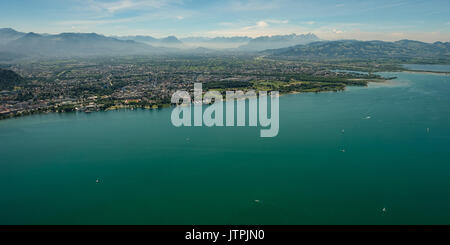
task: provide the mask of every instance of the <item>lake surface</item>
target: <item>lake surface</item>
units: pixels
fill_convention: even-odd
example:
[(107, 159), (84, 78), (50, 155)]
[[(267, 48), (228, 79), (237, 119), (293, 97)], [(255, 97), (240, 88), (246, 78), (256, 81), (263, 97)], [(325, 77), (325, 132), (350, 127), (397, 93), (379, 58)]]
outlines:
[(404, 68), (411, 70), (418, 71), (425, 71), (442, 72), (450, 72), (450, 65), (437, 65), (419, 64), (406, 64), (405, 63)]
[(332, 93), (286, 95), (280, 98), (280, 132), (277, 138), (259, 138), (260, 128), (174, 128), (170, 122), (171, 109), (156, 111), (134, 110), (87, 113), (37, 115), (0, 121), (0, 224), (450, 224), (450, 76), (429, 74), (385, 73), (388, 77), (397, 75), (398, 79), (382, 84), (372, 84), (368, 87), (351, 87), (344, 92)]

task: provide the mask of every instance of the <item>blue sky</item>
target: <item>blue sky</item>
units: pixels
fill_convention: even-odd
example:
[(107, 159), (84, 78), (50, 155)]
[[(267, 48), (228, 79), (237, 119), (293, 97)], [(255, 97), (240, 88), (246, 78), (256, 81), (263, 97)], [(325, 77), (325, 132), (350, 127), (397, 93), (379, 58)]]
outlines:
[(257, 36), (312, 32), (324, 39), (394, 40), (405, 39), (412, 39), (430, 42), (437, 41), (450, 41), (450, 0), (444, 0), (320, 0), (310, 1), (294, 0), (117, 0), (16, 0), (12, 1), (0, 0), (0, 22), (2, 27), (9, 27), (26, 32), (52, 33), (69, 32), (95, 32), (107, 35), (148, 35), (159, 37), (174, 35), (179, 37), (196, 36)]

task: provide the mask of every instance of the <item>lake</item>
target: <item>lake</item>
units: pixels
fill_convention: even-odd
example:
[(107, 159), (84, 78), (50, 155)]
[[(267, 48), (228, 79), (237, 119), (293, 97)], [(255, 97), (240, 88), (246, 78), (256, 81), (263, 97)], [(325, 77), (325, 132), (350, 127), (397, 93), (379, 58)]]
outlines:
[(409, 70), (418, 71), (422, 71), (441, 72), (450, 72), (450, 65), (446, 65), (430, 64), (406, 64), (402, 66)]
[(176, 128), (170, 123), (171, 109), (154, 110), (127, 110), (91, 113), (77, 113), (36, 115), (0, 121), (0, 224), (450, 224), (450, 76), (430, 74), (396, 73), (382, 73), (387, 77), (397, 76), (396, 80), (381, 84), (371, 84), (367, 87), (351, 87), (343, 92), (299, 94), (280, 96), (280, 132), (276, 138), (259, 138), (259, 128), (244, 127), (201, 128)]

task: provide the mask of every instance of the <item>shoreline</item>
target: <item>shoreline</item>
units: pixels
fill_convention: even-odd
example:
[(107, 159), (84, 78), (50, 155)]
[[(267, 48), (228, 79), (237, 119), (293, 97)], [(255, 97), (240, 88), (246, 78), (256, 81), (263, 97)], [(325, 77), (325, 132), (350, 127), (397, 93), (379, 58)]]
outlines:
[(426, 74), (443, 75), (450, 75), (450, 72), (436, 71), (428, 71), (412, 70), (405, 70), (401, 72), (416, 74)]
[[(78, 113), (78, 112), (88, 114), (98, 112), (118, 111), (123, 109), (128, 110), (132, 110), (139, 109), (151, 111), (174, 107), (170, 104), (161, 104), (163, 105), (151, 106), (135, 106), (131, 105), (113, 106), (103, 109), (100, 109), (92, 111), (77, 111), (79, 110), (71, 111), (58, 111), (44, 110), (30, 111), (18, 114), (8, 115), (0, 117), (0, 121), (22, 117), (34, 115), (50, 114), (51, 113), (58, 114), (69, 113), (73, 112)], [(347, 87), (351, 87), (355, 86), (358, 87), (358, 85), (344, 85), (343, 89), (333, 90), (326, 89), (320, 90), (310, 90), (310, 89), (303, 91), (292, 91), (283, 93), (281, 92), (279, 93), (279, 97), (287, 95), (301, 94), (306, 93), (318, 93), (337, 92), (341, 92), (345, 91)], [(354, 81), (364, 81), (368, 82), (362, 87), (368, 87), (369, 83), (385, 83), (390, 79), (371, 79), (367, 80), (361, 79), (354, 79)]]

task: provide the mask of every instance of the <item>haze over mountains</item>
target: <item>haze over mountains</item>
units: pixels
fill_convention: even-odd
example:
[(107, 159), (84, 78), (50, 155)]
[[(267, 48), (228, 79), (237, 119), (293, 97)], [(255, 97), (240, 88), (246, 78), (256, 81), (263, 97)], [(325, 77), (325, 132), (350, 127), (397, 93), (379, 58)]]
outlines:
[(150, 54), (159, 51), (148, 45), (130, 40), (120, 40), (113, 38), (107, 37), (93, 33), (63, 33), (55, 35), (28, 33), (22, 33), (9, 29), (0, 29), (0, 40), (2, 40), (2, 44), (0, 44), (0, 60), (6, 60), (21, 57), (77, 57), (92, 56), (111, 55), (134, 54)]
[(4, 29), (0, 29), (0, 45), (3, 45), (14, 40), (16, 40), (21, 37), (25, 35), (25, 33), (22, 33), (10, 28), (2, 28)]
[(173, 36), (169, 36), (165, 38), (160, 38), (160, 39), (152, 37), (153, 36), (123, 36), (125, 37), (120, 36), (115, 37), (117, 36), (113, 37), (119, 40), (122, 40), (127, 41), (125, 40), (130, 40), (158, 47), (177, 48), (182, 48), (183, 44), (177, 37)]
[(48, 56), (52, 57), (73, 56), (118, 55), (119, 54), (143, 54), (186, 50), (194, 52), (202, 51), (202, 52), (218, 50), (234, 49), (241, 52), (246, 51), (260, 51), (268, 49), (282, 48), (300, 44), (304, 44), (319, 40), (314, 34), (300, 35), (293, 34), (291, 35), (252, 38), (248, 37), (218, 37), (214, 38), (200, 37), (191, 37), (179, 39), (175, 36), (171, 36), (164, 38), (156, 38), (149, 36), (117, 36), (109, 37), (93, 33), (63, 33), (55, 35), (31, 33), (24, 33), (16, 31), (10, 28), (0, 29), (0, 51), (3, 55), (3, 59), (8, 56)]
[(196, 48), (219, 49), (217, 50), (226, 49), (234, 49), (247, 44), (253, 39), (249, 37), (217, 37), (213, 38), (203, 37), (193, 37), (181, 38), (179, 39), (174, 36), (170, 36), (166, 38), (160, 38), (160, 39), (149, 36), (125, 36), (123, 37), (117, 37), (118, 39), (125, 40), (132, 40), (149, 44), (154, 46), (161, 47), (189, 48)]
[(133, 41), (124, 41), (95, 34), (95, 33), (84, 34), (74, 33), (64, 33), (56, 35), (41, 35), (33, 33), (29, 33), (18, 39), (8, 43), (5, 45), (9, 51), (14, 50), (14, 51), (24, 55), (29, 54), (47, 56), (45, 55), (56, 56), (78, 56), (92, 55), (115, 54), (130, 53), (130, 54), (151, 51), (151, 46)]
[(108, 37), (94, 33), (63, 33), (55, 35), (30, 33), (22, 33), (9, 28), (0, 29), (0, 61), (7, 62), (21, 58), (38, 57), (78, 57), (101, 56), (158, 54), (169, 53), (200, 53), (204, 54), (209, 53), (228, 51), (243, 53), (248, 52), (275, 57), (283, 57), (299, 59), (312, 59), (316, 60), (327, 59), (404, 59), (421, 58), (445, 60), (450, 60), (450, 43), (437, 42), (432, 44), (415, 41), (405, 40), (394, 42), (345, 40), (333, 41), (323, 41), (313, 34), (268, 36), (255, 38), (245, 37), (218, 37), (214, 38), (200, 37), (192, 37), (179, 39), (174, 36), (163, 38), (156, 38), (149, 36)]
[(308, 34), (304, 34), (298, 35), (294, 34), (288, 35), (279, 35), (270, 37), (266, 36), (260, 37), (250, 40), (248, 44), (244, 45), (239, 48), (240, 50), (251, 51), (261, 51), (269, 49), (275, 49), (284, 48), (297, 45), (301, 45), (308, 44), (314, 42), (321, 41), (315, 34), (310, 33)]
[(196, 48), (221, 49), (238, 49), (241, 51), (260, 51), (268, 49), (284, 48), (286, 47), (309, 43), (321, 40), (318, 37), (311, 33), (305, 34), (298, 35), (294, 34), (288, 35), (264, 36), (255, 38), (245, 37), (217, 37), (213, 38), (201, 37), (190, 37), (179, 39), (174, 36), (159, 39), (149, 36), (135, 36), (115, 37), (121, 40), (132, 40), (149, 44), (153, 46), (177, 48)]

